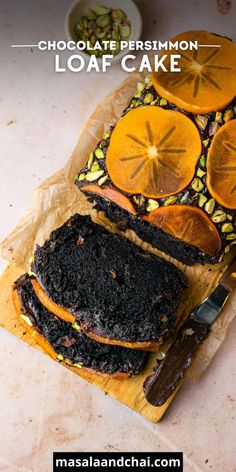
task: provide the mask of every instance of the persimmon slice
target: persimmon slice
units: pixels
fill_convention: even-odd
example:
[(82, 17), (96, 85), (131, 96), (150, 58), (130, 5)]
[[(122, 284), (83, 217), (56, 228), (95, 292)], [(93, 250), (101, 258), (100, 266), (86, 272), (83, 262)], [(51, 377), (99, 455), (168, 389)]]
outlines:
[(100, 186), (93, 184), (89, 185), (86, 185), (81, 188), (81, 190), (89, 193), (93, 193), (98, 195), (112, 202), (134, 215), (136, 215), (136, 212), (134, 207), (128, 198), (124, 195), (116, 190), (112, 188), (101, 188)]
[[(220, 110), (229, 104), (234, 98), (236, 94), (236, 45), (226, 38), (217, 36), (204, 31), (197, 30), (182, 33), (171, 40), (171, 42), (192, 41), (197, 41), (200, 46), (196, 49), (183, 51), (170, 50), (167, 54), (165, 50), (163, 53), (169, 55), (164, 62), (168, 72), (161, 71), (153, 72), (153, 84), (159, 94), (163, 97), (186, 111), (196, 113), (202, 114), (214, 111)], [(181, 72), (169, 72), (170, 58), (174, 54), (178, 54), (182, 57), (177, 61)]]
[(196, 165), (201, 152), (201, 142), (199, 133), (193, 122), (182, 113), (163, 109), (159, 107), (145, 106), (131, 110), (118, 122), (112, 134), (106, 160), (108, 172), (114, 184), (120, 189), (128, 193), (142, 195), (153, 198), (159, 198), (169, 196), (180, 192), (190, 183), (194, 175)]
[(49, 311), (59, 318), (67, 322), (72, 323), (76, 322), (76, 319), (69, 311), (55, 303), (54, 301), (49, 298), (45, 292), (36, 279), (32, 279), (31, 282), (33, 286), (35, 292), (39, 300), (48, 310)]
[(217, 202), (223, 206), (230, 209), (236, 209), (236, 119), (231, 121), (230, 121), (221, 127), (214, 137), (208, 153), (207, 162), (207, 185), (210, 192)]
[(199, 248), (203, 252), (208, 254), (213, 257), (221, 250), (221, 239), (217, 229), (215, 226), (205, 213), (200, 209), (184, 205), (172, 205), (167, 207), (163, 206), (151, 212), (142, 219), (160, 228), (167, 233), (174, 237)]

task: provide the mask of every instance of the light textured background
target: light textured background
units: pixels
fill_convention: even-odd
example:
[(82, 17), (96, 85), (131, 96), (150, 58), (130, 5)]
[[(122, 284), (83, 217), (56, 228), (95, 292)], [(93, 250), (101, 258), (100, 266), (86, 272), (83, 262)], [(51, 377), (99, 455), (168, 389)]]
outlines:
[[(185, 451), (185, 472), (205, 471), (236, 472), (235, 440), (236, 428), (236, 322), (234, 322), (224, 343), (208, 370), (197, 384), (186, 383), (159, 425), (152, 425), (80, 379), (4, 331), (0, 329), (0, 471), (52, 471), (52, 450), (103, 451)], [(80, 130), (100, 99), (115, 87), (125, 76), (119, 65), (114, 66), (105, 74), (87, 73), (73, 74), (54, 74), (53, 69), (53, 53), (40, 53), (36, 50), (11, 49), (10, 44), (36, 42), (41, 39), (64, 39), (64, 19), (66, 11), (71, 2), (67, 0), (54, 0), (26, 1), (0, 0), (0, 37), (1, 57), (0, 80), (0, 239), (4, 237), (14, 226), (26, 207), (33, 190), (40, 182), (63, 165), (75, 146)], [(218, 13), (215, 0), (184, 0), (180, 1), (168, 0), (139, 1), (145, 22), (143, 39), (167, 39), (182, 30), (200, 28), (227, 35), (236, 40), (236, 2), (233, 0), (230, 13), (224, 16)], [(5, 266), (1, 260), (1, 270)]]

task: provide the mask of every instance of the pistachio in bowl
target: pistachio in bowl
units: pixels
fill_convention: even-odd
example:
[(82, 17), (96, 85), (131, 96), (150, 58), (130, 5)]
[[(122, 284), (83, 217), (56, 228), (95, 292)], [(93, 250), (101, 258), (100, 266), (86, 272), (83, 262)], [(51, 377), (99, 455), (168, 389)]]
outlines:
[(129, 18), (123, 10), (119, 9), (114, 9), (99, 5), (93, 10), (89, 8), (87, 15), (82, 16), (80, 20), (76, 23), (74, 28), (76, 39), (84, 41), (89, 43), (91, 49), (84, 50), (89, 54), (93, 54), (100, 58), (104, 54), (108, 51), (104, 49), (98, 50), (92, 48), (98, 40), (102, 48), (103, 46), (103, 41), (110, 40), (116, 41), (116, 49), (109, 51), (111, 54), (116, 55), (120, 50), (120, 41), (129, 39), (131, 32), (131, 24)]

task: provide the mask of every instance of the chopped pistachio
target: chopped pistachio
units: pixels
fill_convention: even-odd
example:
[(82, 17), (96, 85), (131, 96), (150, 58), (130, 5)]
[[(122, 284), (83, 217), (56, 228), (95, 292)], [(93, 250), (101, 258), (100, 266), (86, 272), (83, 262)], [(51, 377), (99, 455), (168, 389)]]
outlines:
[(135, 93), (134, 97), (136, 98), (140, 98), (142, 94), (142, 93), (143, 92), (139, 91)]
[(62, 354), (58, 354), (57, 358), (59, 361), (63, 361), (64, 360), (64, 356)]
[(176, 203), (177, 199), (177, 198), (176, 196), (172, 196), (170, 197), (166, 200), (164, 204), (165, 206)]
[(234, 116), (234, 112), (233, 109), (227, 109), (224, 113), (223, 118), (225, 123), (226, 123), (231, 120)]
[(234, 229), (232, 224), (230, 223), (224, 223), (221, 228), (222, 233), (229, 233), (233, 231)]
[(105, 15), (105, 14), (109, 14), (111, 12), (111, 8), (100, 5), (99, 5), (94, 9), (94, 13), (98, 16)]
[(28, 272), (29, 277), (35, 277), (36, 279), (36, 275), (30, 268)]
[(236, 238), (236, 233), (231, 233), (226, 236), (226, 240), (235, 240)]
[(212, 218), (211, 218), (214, 223), (218, 223), (222, 222), (226, 220), (226, 213), (224, 211), (220, 210), (216, 210), (213, 215)]
[(223, 114), (224, 113), (217, 111), (215, 115), (215, 121), (218, 123), (223, 123), (223, 118), (222, 120)]
[(107, 181), (108, 177), (108, 175), (105, 175), (105, 176), (98, 180), (98, 185), (101, 186)]
[(103, 139), (106, 139), (110, 137), (110, 133), (106, 132), (105, 132), (103, 136)]
[(204, 115), (197, 115), (195, 119), (195, 120), (199, 127), (203, 130), (206, 128), (208, 122), (208, 118)]
[(203, 207), (207, 200), (207, 197), (204, 195), (200, 193), (199, 195), (198, 204), (200, 207)]
[(156, 200), (150, 199), (149, 198), (148, 203), (146, 209), (149, 213), (150, 212), (158, 208), (159, 207), (159, 203)]
[(94, 181), (98, 179), (104, 174), (104, 170), (99, 170), (101, 171), (89, 172), (86, 174), (86, 180), (92, 182), (90, 181)]
[(159, 101), (160, 106), (166, 106), (167, 104), (167, 100), (163, 98), (161, 98), (160, 103)]
[(90, 152), (89, 157), (88, 164), (87, 165), (88, 169), (92, 169), (91, 168), (93, 161), (94, 157), (94, 153), (92, 152)]
[(232, 247), (230, 244), (226, 246), (224, 250), (225, 253), (228, 253)]
[(81, 329), (80, 325), (76, 322), (75, 321), (72, 325), (72, 328), (76, 329), (77, 331), (81, 331)]
[(186, 201), (189, 195), (189, 193), (187, 192), (181, 197), (180, 202), (182, 203)]
[(134, 197), (133, 195), (133, 200), (137, 205), (141, 205), (145, 202), (145, 198), (143, 196), (139, 196), (135, 195)]
[(195, 178), (192, 184), (191, 183), (191, 187), (197, 192), (200, 192), (204, 187), (204, 185), (200, 179), (199, 178)]
[(205, 155), (201, 155), (200, 159), (200, 163), (201, 167), (205, 167), (206, 163), (206, 160)]
[(215, 200), (212, 198), (210, 198), (205, 205), (205, 209), (208, 214), (212, 214), (214, 210), (215, 206)]
[(149, 74), (145, 77), (144, 82), (147, 84), (151, 82), (151, 74)]
[(219, 129), (219, 124), (216, 122), (214, 121), (210, 123), (209, 128), (209, 134), (210, 136), (214, 136)]
[(100, 168), (98, 163), (96, 162), (94, 162), (91, 167), (91, 171), (93, 172), (94, 171), (98, 171)]
[(104, 157), (104, 153), (102, 149), (101, 148), (97, 148), (94, 152), (95, 156), (99, 159), (103, 159)]
[(152, 105), (156, 105), (158, 103), (158, 99), (156, 99), (152, 101), (151, 104)]
[(209, 143), (209, 138), (208, 138), (204, 140), (203, 139), (203, 143), (204, 147), (207, 147)]
[(107, 14), (106, 14), (99, 16), (99, 17), (96, 22), (96, 25), (99, 27), (103, 28), (111, 24), (111, 17)]
[(206, 172), (199, 168), (197, 171), (197, 175), (200, 179), (201, 178), (206, 174)]
[(138, 82), (137, 87), (138, 92), (142, 92), (143, 91), (145, 87), (145, 83), (141, 82)]
[(83, 366), (83, 364), (81, 363), (74, 363), (73, 366), (74, 367), (80, 368), (80, 370)]
[(131, 31), (131, 29), (129, 25), (122, 25), (120, 28), (120, 34), (123, 39), (125, 39), (129, 38)]
[(153, 101), (154, 97), (153, 94), (149, 93), (144, 97), (143, 103), (144, 102), (145, 104), (149, 104)]
[(231, 221), (233, 220), (233, 216), (229, 214), (227, 214), (227, 218), (230, 222)]
[(86, 174), (84, 173), (82, 173), (78, 175), (78, 181), (82, 181), (85, 180), (86, 176)]
[(29, 265), (31, 265), (34, 261), (35, 257), (36, 256), (32, 255), (29, 260)]
[(29, 317), (23, 314), (21, 314), (21, 317), (25, 322), (26, 323), (31, 327), (33, 326), (33, 324)]

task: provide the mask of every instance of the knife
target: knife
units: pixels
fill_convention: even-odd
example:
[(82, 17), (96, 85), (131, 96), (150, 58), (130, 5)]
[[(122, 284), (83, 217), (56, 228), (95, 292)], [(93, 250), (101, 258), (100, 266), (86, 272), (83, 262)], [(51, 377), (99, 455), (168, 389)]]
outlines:
[(168, 351), (164, 359), (157, 363), (151, 375), (145, 380), (143, 388), (145, 396), (148, 402), (155, 406), (161, 407), (167, 400), (184, 376), (186, 370), (192, 362), (195, 352), (201, 343), (207, 336), (210, 330), (212, 323), (216, 320), (231, 292), (236, 286), (236, 255), (231, 262), (221, 278), (218, 285), (212, 293), (199, 305), (192, 312), (181, 328), (177, 338)]

